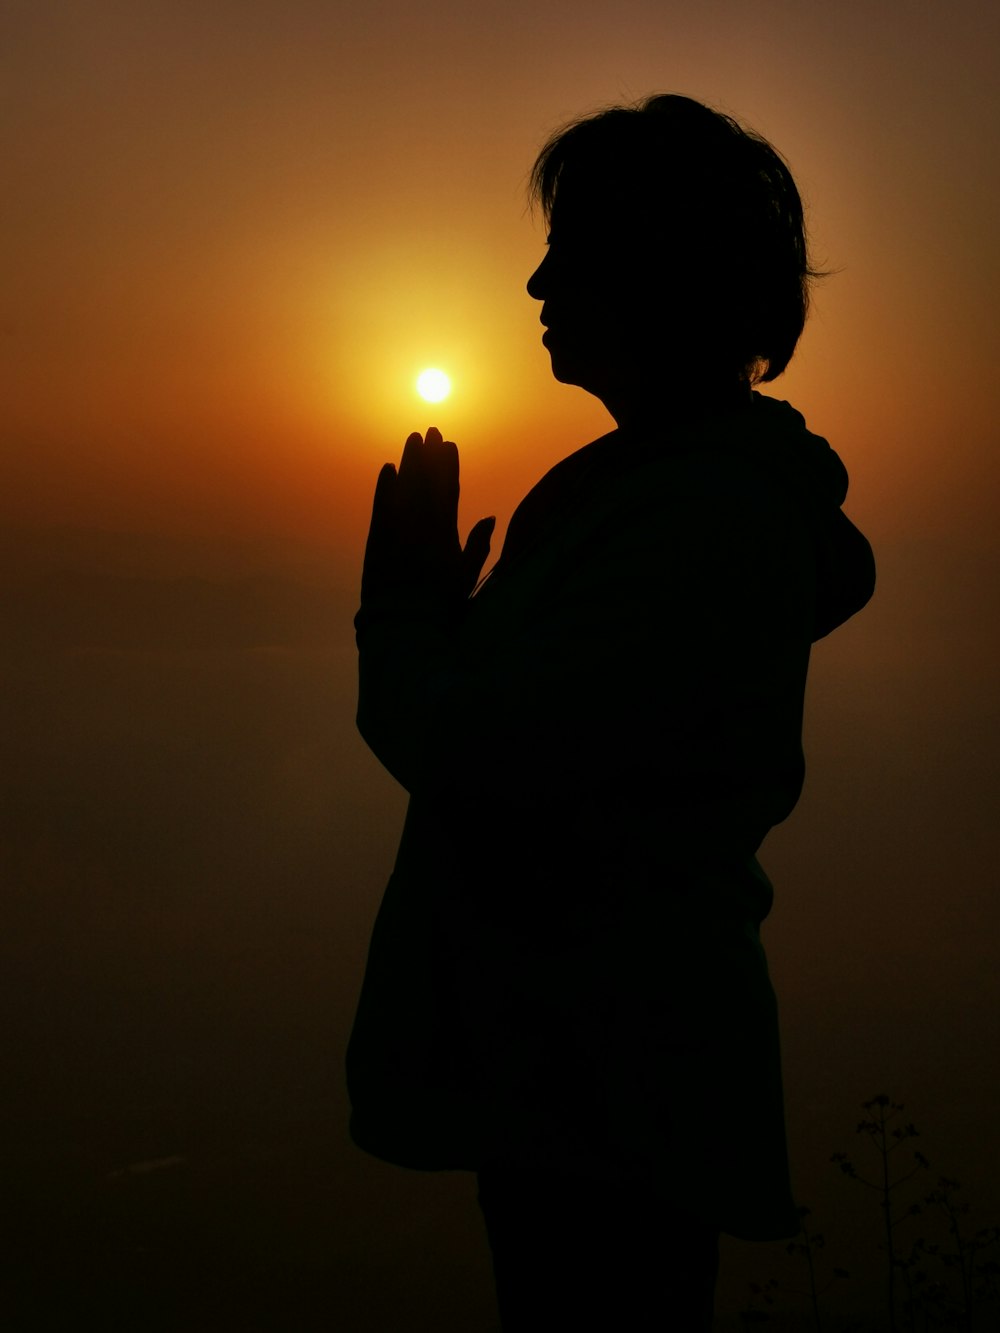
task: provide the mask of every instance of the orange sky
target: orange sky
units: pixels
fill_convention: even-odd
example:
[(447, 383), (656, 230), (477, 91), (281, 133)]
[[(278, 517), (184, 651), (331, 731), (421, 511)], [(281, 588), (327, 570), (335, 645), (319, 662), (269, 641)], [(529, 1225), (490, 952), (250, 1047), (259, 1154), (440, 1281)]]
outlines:
[[(552, 463), (610, 426), (599, 403), (552, 380), (525, 282), (542, 254), (542, 226), (525, 212), (524, 180), (538, 146), (565, 119), (608, 102), (675, 90), (719, 106), (768, 136), (788, 158), (806, 200), (818, 264), (831, 269), (791, 368), (774, 385), (841, 454), (852, 477), (847, 509), (874, 543), (881, 581), (872, 605), (816, 650), (809, 682), (804, 799), (763, 850), (777, 896), (765, 939), (782, 1006), (793, 1167), (807, 1200), (838, 1215), (827, 1157), (883, 1082), (933, 1131), (928, 1154), (999, 1201), (995, 1075), (1000, 989), (996, 965), (996, 644), (998, 179), (997, 6), (990, 0), (944, 3), (529, 0), (366, 0), (11, 0), (0, 30), (5, 175), (0, 590), (10, 632), (0, 662), (6, 740), (0, 795), (14, 919), (0, 937), (0, 971), (13, 978), (23, 1038), (11, 1074), (14, 1153), (36, 1166), (71, 1150), (109, 1170), (138, 1155), (198, 1154), (206, 1100), (234, 1119), (258, 1106), (256, 1173), (296, 1152), (331, 1155), (309, 1227), (348, 1180), (350, 1222), (371, 1249), (365, 1258), (345, 1231), (323, 1251), (345, 1266), (328, 1290), (364, 1293), (341, 1321), (361, 1333), (399, 1326), (412, 1294), (400, 1277), (396, 1313), (377, 1302), (459, 1197), (425, 1218), (430, 1186), (362, 1159), (347, 1145), (340, 1065), (372, 919), (398, 839), (404, 797), (355, 735), (352, 616), (374, 475), (413, 429), (435, 423), (461, 446), (464, 523), (495, 512), (498, 544), (514, 504)], [(462, 1224), (411, 1262), (448, 1281), (479, 1264)], [(453, 398), (430, 409), (413, 394), (412, 377), (435, 362), (454, 377)], [(441, 1333), (480, 1325), (441, 1306)], [(845, 1212), (839, 1235), (865, 1230)]]
[(791, 161), (809, 206), (817, 259), (832, 268), (791, 371), (770, 390), (792, 399), (843, 454), (856, 481), (854, 512), (890, 532), (983, 515), (997, 416), (997, 379), (988, 360), (995, 338), (996, 101), (992, 77), (999, 26), (994, 5), (704, 4), (695, 9), (634, 3), (576, 8), (569, 23), (560, 7), (297, 3), (20, 5), (9, 7), (3, 51), (8, 163), (5, 434), (4, 507), (17, 522), (289, 535), (326, 542), (333, 527), (354, 544), (374, 470), (429, 413), (411, 392), (414, 372), (438, 361), (454, 375), (455, 395), (432, 415), (462, 446), (469, 498), (505, 514), (542, 468), (605, 426), (600, 405), (551, 381), (524, 281), (540, 255), (541, 227), (523, 213), (524, 175), (541, 140), (563, 118), (608, 101), (669, 88), (732, 110), (772, 139)]

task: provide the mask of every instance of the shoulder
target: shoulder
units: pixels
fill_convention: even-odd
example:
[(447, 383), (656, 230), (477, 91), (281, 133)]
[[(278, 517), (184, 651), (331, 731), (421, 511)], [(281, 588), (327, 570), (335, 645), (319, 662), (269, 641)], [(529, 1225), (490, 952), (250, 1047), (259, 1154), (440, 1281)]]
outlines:
[(653, 442), (625, 466), (596, 479), (575, 517), (576, 536), (599, 553), (600, 548), (671, 551), (720, 550), (735, 547), (743, 550), (799, 547), (809, 542), (809, 518), (795, 490), (744, 438), (722, 438), (684, 440), (680, 446), (657, 448)]

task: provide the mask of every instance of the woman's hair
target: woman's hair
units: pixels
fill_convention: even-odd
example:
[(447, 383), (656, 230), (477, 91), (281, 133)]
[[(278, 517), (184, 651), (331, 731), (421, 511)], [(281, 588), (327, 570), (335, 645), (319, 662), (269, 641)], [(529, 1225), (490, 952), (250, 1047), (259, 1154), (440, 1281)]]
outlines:
[(629, 106), (615, 106), (577, 120), (553, 135), (538, 154), (529, 179), (529, 199), (540, 205), (549, 224), (566, 179), (599, 185), (605, 207), (613, 207), (626, 227), (630, 243), (646, 249), (652, 289), (665, 297), (664, 317), (693, 348), (719, 372), (753, 382), (774, 380), (787, 367), (805, 323), (811, 280), (825, 275), (810, 267), (801, 199), (787, 164), (764, 138), (725, 115), (687, 97), (664, 93)]

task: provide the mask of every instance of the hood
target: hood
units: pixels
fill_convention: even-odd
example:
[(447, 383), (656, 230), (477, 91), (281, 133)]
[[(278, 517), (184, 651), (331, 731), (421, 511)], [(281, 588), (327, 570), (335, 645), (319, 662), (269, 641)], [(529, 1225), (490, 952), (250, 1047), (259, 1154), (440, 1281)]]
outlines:
[(826, 636), (867, 604), (873, 594), (875, 583), (875, 562), (870, 543), (842, 511), (848, 488), (848, 471), (825, 439), (807, 430), (803, 416), (785, 401), (753, 393), (752, 442), (761, 461), (784, 488), (792, 490), (806, 514), (815, 539), (817, 562), (817, 605), (813, 641)]

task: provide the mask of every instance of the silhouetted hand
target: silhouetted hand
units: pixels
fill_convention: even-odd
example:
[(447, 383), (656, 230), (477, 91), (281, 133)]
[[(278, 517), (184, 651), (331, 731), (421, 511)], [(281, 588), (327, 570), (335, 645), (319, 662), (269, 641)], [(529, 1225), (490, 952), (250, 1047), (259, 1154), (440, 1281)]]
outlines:
[(416, 431), (407, 438), (398, 470), (393, 464), (385, 464), (378, 477), (362, 575), (362, 608), (370, 608), (374, 603), (429, 602), (448, 607), (468, 597), (475, 586), (489, 552), (495, 518), (484, 518), (475, 524), (463, 549), (458, 535), (459, 461), (456, 443), (443, 440), (439, 431), (431, 426), (423, 439)]

